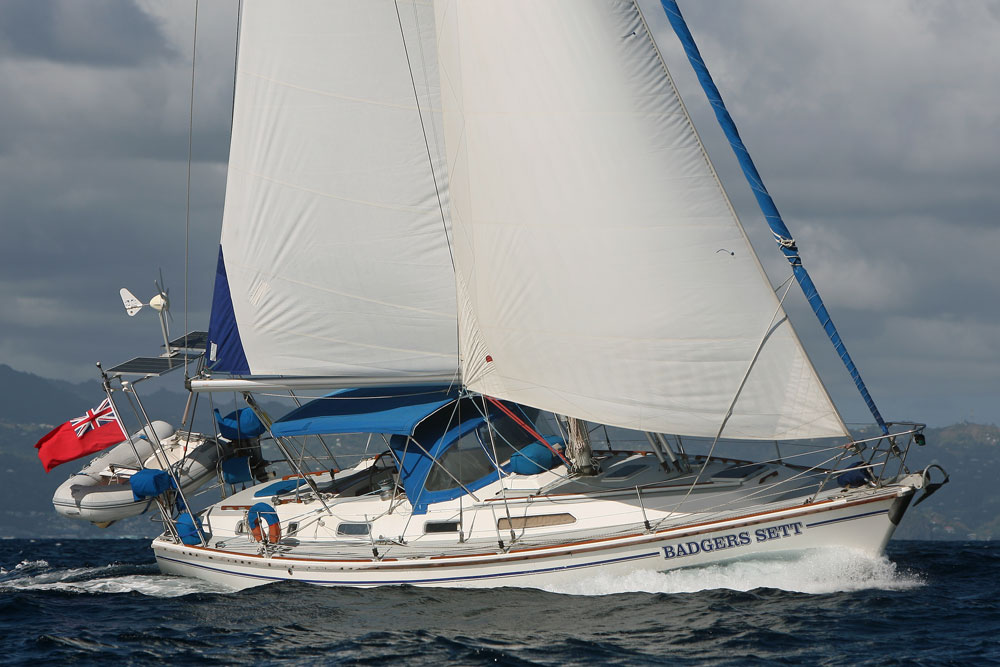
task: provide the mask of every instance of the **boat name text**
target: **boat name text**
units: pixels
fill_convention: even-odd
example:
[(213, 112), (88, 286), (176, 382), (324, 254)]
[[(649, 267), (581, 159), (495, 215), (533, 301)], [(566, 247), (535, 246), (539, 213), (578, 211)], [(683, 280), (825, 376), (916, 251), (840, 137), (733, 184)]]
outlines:
[(755, 543), (759, 543), (796, 536), (803, 534), (803, 526), (801, 522), (793, 522), (754, 530), (752, 534), (748, 530), (699, 540), (695, 540), (662, 547), (664, 558), (668, 559), (746, 546)]

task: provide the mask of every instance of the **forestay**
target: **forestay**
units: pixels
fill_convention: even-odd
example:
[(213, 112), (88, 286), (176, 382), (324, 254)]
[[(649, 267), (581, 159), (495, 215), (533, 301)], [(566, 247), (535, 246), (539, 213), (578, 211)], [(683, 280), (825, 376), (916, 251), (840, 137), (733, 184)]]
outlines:
[(716, 435), (762, 340), (763, 346), (725, 428), (725, 436), (766, 439), (843, 435), (847, 432), (782, 309), (718, 181), (634, 3), (626, 0), (509, 0), (489, 3), (448, 0), (436, 3), (444, 119), (458, 278), (463, 381), (472, 390), (548, 410), (627, 428), (706, 436)]
[(458, 373), (454, 278), (439, 195), (446, 205), (446, 183), (435, 183), (432, 165), (442, 174), (439, 107), (433, 13), (429, 5), (398, 0), (310, 0), (291, 3), (247, 2), (243, 8), (238, 59), (234, 119), (220, 257), (220, 276), (214, 303), (209, 349), (210, 368), (241, 374), (367, 377)]

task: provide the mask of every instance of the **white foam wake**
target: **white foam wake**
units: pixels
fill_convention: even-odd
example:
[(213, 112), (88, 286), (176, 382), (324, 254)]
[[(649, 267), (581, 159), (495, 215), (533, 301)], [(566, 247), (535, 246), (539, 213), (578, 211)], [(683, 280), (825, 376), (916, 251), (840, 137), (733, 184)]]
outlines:
[(717, 589), (745, 591), (761, 588), (772, 588), (801, 593), (820, 594), (868, 589), (907, 590), (924, 585), (924, 581), (916, 574), (899, 571), (896, 565), (886, 558), (847, 549), (815, 549), (780, 558), (738, 560), (721, 564), (680, 569), (665, 572), (637, 571), (624, 575), (597, 574), (568, 582), (563, 580), (545, 588), (552, 592), (580, 595), (603, 595), (632, 592), (667, 593), (686, 593)]
[(55, 590), (79, 593), (120, 593), (137, 592), (147, 596), (163, 598), (176, 597), (193, 593), (228, 593), (231, 589), (201, 580), (163, 575), (126, 575), (76, 581), (28, 581), (18, 582), (9, 587), (21, 590)]
[(51, 590), (80, 593), (122, 593), (135, 592), (154, 597), (176, 597), (193, 593), (218, 593), (231, 592), (231, 589), (202, 580), (156, 574), (116, 574), (121, 566), (109, 565), (96, 567), (43, 570), (48, 564), (44, 560), (20, 564), (13, 569), (0, 572), (8, 576), (5, 581), (0, 581), (0, 590)]

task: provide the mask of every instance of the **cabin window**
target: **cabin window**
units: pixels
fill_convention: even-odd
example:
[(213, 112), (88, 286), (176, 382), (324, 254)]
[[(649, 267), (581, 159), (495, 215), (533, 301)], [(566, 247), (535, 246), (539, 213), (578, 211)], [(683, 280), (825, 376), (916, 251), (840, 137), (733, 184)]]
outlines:
[(292, 535), (296, 533), (299, 527), (299, 522), (291, 522), (288, 524), (287, 533), (288, 535)]
[(337, 534), (343, 536), (361, 537), (370, 535), (371, 525), (368, 523), (353, 523), (345, 522), (340, 524), (337, 529)]
[(503, 530), (531, 528), (571, 524), (576, 522), (575, 517), (568, 513), (560, 513), (556, 514), (551, 514), (522, 517), (503, 518), (498, 521), (498, 529)]
[(430, 491), (442, 491), (469, 484), (497, 470), (480, 441), (476, 431), (472, 431), (463, 436), (438, 459), (440, 465), (433, 465), (425, 481), (425, 490)]
[[(536, 441), (532, 435), (506, 415), (491, 415), (491, 423), (485, 423), (478, 427), (479, 437), (492, 458), (493, 447), (496, 447), (498, 462), (502, 464), (509, 460), (512, 454), (523, 447)], [(493, 432), (491, 437), (491, 427)]]
[(454, 521), (442, 522), (444, 521), (437, 521), (435, 522), (426, 522), (424, 528), (425, 533), (436, 533), (459, 532), (459, 523)]
[(241, 520), (236, 523), (235, 530), (235, 534), (242, 534), (246, 533), (246, 525), (244, 521)]

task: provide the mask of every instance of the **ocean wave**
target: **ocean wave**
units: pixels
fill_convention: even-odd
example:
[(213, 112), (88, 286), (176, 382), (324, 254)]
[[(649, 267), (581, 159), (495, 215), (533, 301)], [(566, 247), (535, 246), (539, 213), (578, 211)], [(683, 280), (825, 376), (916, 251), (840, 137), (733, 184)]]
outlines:
[(18, 563), (13, 569), (9, 570), (3, 567), (0, 567), (0, 576), (11, 575), (9, 574), (36, 570), (49, 567), (49, 563), (45, 560), (41, 559), (37, 560), (29, 560), (25, 559)]
[(171, 598), (197, 593), (226, 593), (232, 590), (200, 580), (164, 575), (141, 574), (92, 578), (81, 580), (75, 578), (76, 574), (70, 574), (71, 580), (43, 581), (31, 581), (19, 582), (9, 587), (18, 590), (51, 590), (74, 593), (89, 594), (139, 593), (147, 596), (161, 598)]

